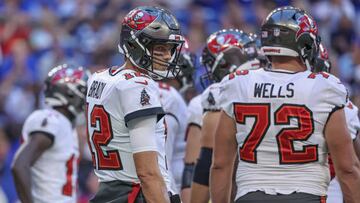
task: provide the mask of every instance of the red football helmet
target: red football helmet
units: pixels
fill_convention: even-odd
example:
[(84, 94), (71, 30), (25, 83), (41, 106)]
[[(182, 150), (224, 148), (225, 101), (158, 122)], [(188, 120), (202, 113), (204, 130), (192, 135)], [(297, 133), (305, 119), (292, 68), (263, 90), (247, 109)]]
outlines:
[(206, 46), (203, 51), (201, 59), (202, 64), (205, 66), (207, 73), (201, 77), (202, 83), (207, 80), (218, 82), (226, 75), (233, 71), (237, 69), (252, 69), (259, 68), (259, 63), (256, 59), (256, 49), (254, 41), (250, 36), (250, 35), (242, 31), (235, 29), (230, 29), (226, 30), (221, 30), (214, 33), (209, 36), (206, 43)]
[(268, 15), (261, 27), (261, 36), (262, 50), (266, 56), (284, 56), (299, 57), (306, 66), (308, 70), (311, 70), (311, 65), (314, 61), (317, 55), (320, 38), (318, 35), (318, 28), (314, 19), (303, 10), (295, 7), (288, 6), (275, 9)]
[[(159, 79), (175, 77), (179, 72), (177, 64), (183, 42), (183, 38), (181, 35), (179, 25), (175, 17), (168, 11), (162, 8), (151, 6), (141, 6), (143, 7), (138, 7), (129, 12), (125, 17), (122, 23), (119, 48), (120, 53), (124, 54), (126, 58), (130, 60), (132, 64), (138, 68), (145, 69), (153, 79)], [(168, 44), (172, 46), (171, 57), (170, 61), (165, 61), (153, 55), (152, 47), (156, 44)], [(159, 64), (167, 66), (167, 70), (163, 71), (154, 69), (153, 64)]]
[(47, 77), (45, 81), (45, 102), (49, 105), (53, 107), (66, 107), (73, 115), (75, 117), (80, 113), (84, 111), (85, 104), (85, 100), (87, 88), (87, 80), (90, 76), (90, 72), (82, 67), (75, 67), (64, 64), (54, 68), (49, 72)]

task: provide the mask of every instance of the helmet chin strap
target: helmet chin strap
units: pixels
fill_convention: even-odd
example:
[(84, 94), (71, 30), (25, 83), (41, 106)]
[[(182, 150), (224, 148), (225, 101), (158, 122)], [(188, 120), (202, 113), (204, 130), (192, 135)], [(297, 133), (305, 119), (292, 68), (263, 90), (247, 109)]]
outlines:
[(160, 80), (166, 78), (172, 78), (175, 76), (172, 73), (168, 71), (169, 70), (164, 71), (153, 69), (153, 73), (151, 72), (149, 72), (149, 76), (150, 74), (151, 76), (154, 80)]
[(54, 107), (57, 106), (63, 106), (68, 104), (68, 100), (61, 94), (56, 92), (54, 93), (54, 97), (47, 97), (45, 98), (45, 102), (49, 105)]
[(305, 59), (305, 65), (307, 69), (307, 70), (311, 71), (312, 68), (310, 64), (308, 59)]
[(222, 51), (220, 54), (219, 52), (219, 54), (216, 58), (212, 67), (211, 68), (211, 73), (215, 73), (214, 72), (220, 61), (223, 57), (224, 55)]
[(74, 114), (72, 115), (76, 118), (78, 116), (79, 112), (77, 112), (75, 107), (73, 105), (69, 105), (68, 107), (68, 111), (69, 110), (71, 114)]
[(307, 69), (307, 70), (311, 71), (312, 68), (309, 62), (309, 61), (305, 55), (305, 50), (304, 52), (305, 48), (305, 46), (302, 50), (301, 48), (301, 57), (300, 57), (302, 61), (305, 65)]
[(52, 107), (63, 107), (67, 108), (70, 113), (76, 118), (79, 113), (73, 105), (69, 105), (69, 103), (67, 99), (62, 95), (58, 93), (54, 93), (54, 96), (56, 97), (49, 97), (45, 98), (45, 100), (46, 104)]

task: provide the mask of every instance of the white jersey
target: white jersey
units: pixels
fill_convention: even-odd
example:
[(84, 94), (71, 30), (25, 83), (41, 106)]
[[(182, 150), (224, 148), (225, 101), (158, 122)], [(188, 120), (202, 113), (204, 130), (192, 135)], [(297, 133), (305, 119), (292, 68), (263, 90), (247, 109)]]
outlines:
[[(95, 73), (88, 81), (87, 103), (88, 107), (87, 114), (88, 119), (89, 145), (92, 153), (95, 172), (98, 177), (100, 182), (105, 182), (117, 180), (128, 182), (140, 183), (136, 170), (132, 154), (144, 151), (158, 151), (158, 163), (165, 182), (169, 191), (172, 191), (170, 187), (170, 179), (166, 168), (165, 149), (165, 123), (163, 117), (164, 113), (160, 102), (158, 85), (149, 77), (133, 70), (120, 68), (114, 70), (111, 68), (101, 72)], [(158, 121), (156, 125), (157, 148), (134, 149), (131, 144), (127, 124), (130, 120), (148, 115), (158, 115)]]
[(210, 111), (214, 112), (219, 111), (221, 110), (220, 101), (220, 83), (214, 83), (205, 89), (201, 96), (201, 104), (203, 109), (203, 113)]
[(358, 108), (350, 101), (349, 101), (346, 106), (345, 109), (345, 113), (347, 125), (352, 139), (354, 140), (359, 132), (360, 132), (360, 123), (358, 115)]
[(202, 119), (203, 109), (201, 103), (201, 95), (197, 95), (197, 96), (191, 99), (189, 103), (187, 108), (188, 114), (187, 125), (195, 125), (201, 128), (202, 126)]
[(159, 81), (160, 95), (160, 100), (163, 106), (165, 113), (165, 118), (167, 126), (166, 153), (166, 157), (169, 165), (169, 169), (175, 181), (176, 186), (176, 190), (179, 192), (181, 188), (181, 181), (184, 164), (185, 150), (186, 146), (185, 137), (187, 113), (187, 107), (185, 101), (176, 89), (165, 83)]
[(295, 192), (302, 192), (321, 196), (325, 196), (330, 178), (328, 166), (328, 151), (323, 132), (324, 128), (329, 117), (334, 110), (346, 106), (347, 93), (345, 88), (336, 77), (325, 73), (315, 74), (308, 71), (294, 73), (282, 71), (272, 71), (260, 69), (251, 71), (238, 71), (226, 77), (221, 84), (221, 104), (225, 112), (236, 121), (237, 132), (236, 136), (239, 152), (239, 162), (236, 175), (237, 189), (237, 198), (253, 191), (261, 190), (268, 194), (289, 194)]
[[(360, 123), (358, 115), (358, 108), (350, 101), (349, 100), (345, 108), (345, 115), (348, 129), (352, 139), (355, 140), (357, 135), (360, 130)], [(331, 180), (331, 181), (328, 188), (327, 196), (327, 202), (330, 203), (334, 203), (341, 202), (343, 201), (343, 197), (339, 182), (338, 181), (336, 177)]]
[(46, 202), (69, 203), (76, 203), (76, 188), (78, 167), (77, 162), (79, 157), (78, 138), (76, 131), (73, 127), (69, 119), (65, 117), (62, 113), (52, 109), (35, 110), (25, 121), (22, 131), (22, 136), (24, 144), (29, 141), (29, 137), (34, 133), (39, 132), (43, 133), (51, 139), (53, 143), (51, 147), (49, 148), (39, 157), (31, 168), (32, 195), (34, 202), (39, 203)]

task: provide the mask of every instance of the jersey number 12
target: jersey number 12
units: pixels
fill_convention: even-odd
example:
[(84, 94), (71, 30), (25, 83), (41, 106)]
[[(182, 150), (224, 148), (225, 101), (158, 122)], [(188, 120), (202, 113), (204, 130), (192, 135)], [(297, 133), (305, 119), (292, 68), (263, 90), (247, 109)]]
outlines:
[[(91, 111), (90, 116), (90, 123), (91, 127), (95, 129), (92, 134), (93, 135), (88, 134), (88, 144), (90, 148), (92, 155), (93, 165), (99, 170), (121, 170), (123, 169), (120, 157), (118, 150), (103, 150), (102, 147), (106, 146), (110, 143), (113, 138), (112, 126), (111, 125), (110, 115), (106, 111), (103, 106), (99, 105), (95, 105)], [(87, 108), (88, 111), (88, 105)]]

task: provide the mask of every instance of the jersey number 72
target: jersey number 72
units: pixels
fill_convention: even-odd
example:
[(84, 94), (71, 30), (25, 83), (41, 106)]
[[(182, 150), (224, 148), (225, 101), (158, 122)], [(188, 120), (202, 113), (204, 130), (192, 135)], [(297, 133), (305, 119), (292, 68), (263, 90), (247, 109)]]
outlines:
[[(295, 141), (306, 141), (313, 134), (314, 128), (314, 123), (311, 110), (304, 105), (284, 104), (274, 112), (274, 125), (290, 125), (290, 118), (296, 118), (298, 121), (298, 127), (284, 127), (276, 136), (277, 145), (279, 153), (279, 160), (280, 164), (300, 164), (318, 161), (318, 145), (304, 145), (302, 150), (295, 150), (293, 143)], [(240, 124), (245, 124), (246, 118), (251, 117), (256, 118), (252, 129), (244, 141), (243, 145), (239, 148), (240, 158), (241, 160), (252, 163), (257, 163), (257, 149), (269, 129), (271, 116), (270, 104), (266, 103), (248, 104), (250, 103), (234, 103), (234, 110), (236, 122)]]

